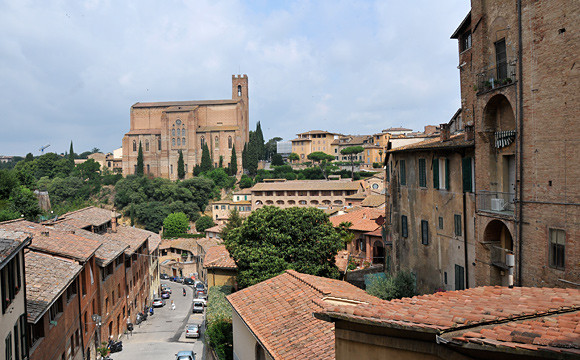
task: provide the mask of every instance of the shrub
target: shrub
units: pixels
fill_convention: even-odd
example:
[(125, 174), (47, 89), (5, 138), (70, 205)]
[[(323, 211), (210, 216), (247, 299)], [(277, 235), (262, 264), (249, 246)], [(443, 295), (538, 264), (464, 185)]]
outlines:
[(210, 216), (201, 216), (195, 223), (197, 232), (202, 233), (207, 229), (213, 227), (215, 224)]
[(249, 188), (253, 186), (253, 183), (252, 178), (244, 174), (244, 176), (243, 174), (239, 183), (239, 187), (242, 189), (245, 188)]
[(390, 276), (373, 276), (366, 290), (369, 294), (380, 298), (386, 300), (399, 299), (405, 297), (411, 297), (416, 295), (416, 289), (415, 280), (413, 274), (408, 271), (400, 271), (394, 277)]
[(233, 359), (233, 331), (231, 319), (220, 318), (208, 325), (205, 335), (210, 347), (212, 347), (220, 360), (229, 360)]
[(189, 228), (189, 221), (187, 216), (182, 212), (173, 213), (168, 215), (163, 222), (164, 236), (170, 237), (175, 236), (179, 234), (186, 233)]

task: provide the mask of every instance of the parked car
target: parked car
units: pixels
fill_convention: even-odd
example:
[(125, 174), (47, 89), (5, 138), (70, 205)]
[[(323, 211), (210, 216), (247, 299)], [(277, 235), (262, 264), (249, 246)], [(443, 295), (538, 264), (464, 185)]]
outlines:
[(192, 324), (190, 324), (186, 326), (185, 337), (188, 338), (199, 338), (200, 334), (200, 330), (198, 325)]
[(198, 302), (200, 301), (193, 303), (193, 313), (203, 313), (204, 309), (204, 305), (203, 302)]
[(192, 351), (181, 351), (175, 354), (177, 359), (175, 360), (195, 360), (195, 353)]
[(164, 273), (162, 274), (160, 274), (160, 279), (164, 279), (165, 280), (169, 279), (169, 275)]
[(172, 291), (171, 288), (167, 285), (162, 284), (161, 287), (162, 292), (164, 291), (170, 293), (171, 295)]
[(207, 295), (205, 291), (203, 290), (197, 290), (195, 291), (195, 295), (196, 299), (198, 297), (202, 297)]
[(205, 296), (201, 296), (199, 297), (198, 297), (194, 299), (193, 298), (193, 302), (199, 302), (203, 304), (205, 306), (207, 306), (207, 298)]
[(175, 280), (175, 282), (182, 283), (183, 283), (184, 280), (183, 277), (176, 277)]
[(189, 278), (185, 278), (183, 282), (184, 284), (189, 285), (194, 285), (194, 283), (195, 283), (193, 279)]
[(164, 299), (169, 299), (170, 297), (170, 293), (165, 291), (162, 291), (161, 294), (161, 298)]
[(153, 301), (152, 306), (155, 307), (161, 307), (165, 306), (165, 300), (161, 298), (154, 298)]
[(195, 283), (195, 288), (198, 290), (205, 290), (205, 285), (200, 281), (199, 281)]

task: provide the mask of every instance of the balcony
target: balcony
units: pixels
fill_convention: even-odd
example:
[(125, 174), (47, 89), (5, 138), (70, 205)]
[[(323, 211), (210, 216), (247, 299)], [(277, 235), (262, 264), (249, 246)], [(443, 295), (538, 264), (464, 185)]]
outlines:
[(512, 251), (509, 250), (498, 246), (492, 245), (490, 249), (491, 257), (491, 261), (492, 265), (497, 267), (503, 270), (507, 270), (509, 269), (508, 265), (507, 256), (508, 254), (512, 254)]
[(503, 192), (498, 192), (482, 190), (477, 193), (477, 211), (484, 211), (494, 213), (501, 215), (513, 216), (515, 208), (515, 193)]
[(485, 93), (501, 87), (507, 86), (513, 83), (516, 78), (516, 60), (510, 60), (503, 63), (496, 64), (496, 67), (490, 68), (476, 74), (476, 90), (477, 94)]

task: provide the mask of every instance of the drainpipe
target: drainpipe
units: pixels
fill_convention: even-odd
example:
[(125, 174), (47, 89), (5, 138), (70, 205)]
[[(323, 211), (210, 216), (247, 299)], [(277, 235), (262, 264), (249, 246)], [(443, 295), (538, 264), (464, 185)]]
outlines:
[(464, 251), (465, 273), (465, 288), (468, 289), (469, 287), (469, 268), (468, 251), (467, 246), (468, 248), (467, 233), (467, 221), (466, 200), (467, 194), (464, 190), (463, 195), (463, 229)]
[(523, 101), (523, 65), (522, 61), (523, 55), (522, 32), (522, 0), (517, 0), (518, 24), (518, 66), (519, 78), (518, 82), (519, 96), (518, 102), (519, 112), (519, 153), (519, 197), (518, 201), (519, 205), (518, 218), (518, 231), (516, 235), (518, 242), (518, 285), (522, 287), (522, 280), (523, 238), (522, 234), (523, 230), (523, 167), (523, 143), (524, 139), (523, 134), (523, 116), (524, 112)]

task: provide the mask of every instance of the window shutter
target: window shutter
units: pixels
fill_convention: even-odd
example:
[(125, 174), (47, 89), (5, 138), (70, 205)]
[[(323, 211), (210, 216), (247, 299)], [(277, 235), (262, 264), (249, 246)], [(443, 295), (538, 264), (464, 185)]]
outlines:
[(472, 158), (470, 157), (466, 157), (462, 159), (462, 169), (463, 187), (463, 191), (466, 192), (471, 192), (473, 191), (472, 186)]
[(408, 237), (408, 231), (407, 216), (403, 215), (401, 217), (401, 236), (405, 238)]
[(450, 176), (449, 163), (449, 159), (447, 158), (445, 158), (445, 189), (448, 190), (450, 189), (449, 183), (450, 181)]
[(433, 160), (433, 186), (435, 189), (439, 189), (439, 159), (435, 158)]

